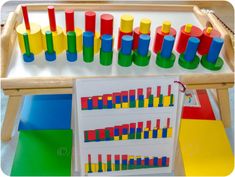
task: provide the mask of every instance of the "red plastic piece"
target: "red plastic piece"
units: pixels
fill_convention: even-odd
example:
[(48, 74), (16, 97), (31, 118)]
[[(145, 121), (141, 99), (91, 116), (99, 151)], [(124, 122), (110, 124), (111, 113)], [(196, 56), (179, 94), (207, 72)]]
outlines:
[(221, 35), (218, 31), (213, 29), (209, 35), (206, 31), (206, 28), (205, 30), (204, 28), (203, 33), (200, 39), (200, 43), (198, 48), (198, 52), (201, 56), (202, 55), (208, 54), (211, 43), (213, 38), (216, 37), (220, 37)]
[(105, 138), (105, 130), (103, 129), (99, 129), (99, 138), (100, 140), (104, 140)]
[(129, 155), (122, 155), (122, 160), (127, 160), (128, 156)]
[(109, 161), (110, 163), (111, 159), (111, 154), (107, 154), (107, 161)]
[(167, 157), (166, 162), (166, 166), (169, 166), (169, 161), (170, 161), (169, 157)]
[(199, 28), (195, 26), (192, 26), (191, 32), (189, 33), (187, 33), (183, 30), (185, 29), (185, 25), (181, 27), (179, 36), (177, 44), (176, 43), (176, 48), (177, 52), (181, 54), (182, 53), (185, 51), (188, 41), (189, 38), (192, 37), (196, 37), (200, 39), (202, 35), (202, 30)]
[(116, 160), (120, 160), (120, 155), (115, 155), (114, 158)]
[(136, 123), (130, 123), (130, 128), (136, 128)]
[(133, 34), (133, 32), (127, 33), (122, 32), (119, 27), (118, 41), (118, 44), (117, 49), (119, 50), (121, 48), (121, 44), (122, 38), (124, 35), (128, 35), (132, 36)]
[(89, 141), (93, 141), (96, 140), (96, 134), (95, 130), (89, 130), (88, 133), (88, 139)]
[(131, 96), (135, 96), (135, 90), (129, 90), (129, 95)]
[(171, 94), (171, 85), (168, 85), (168, 96), (172, 95)]
[(105, 34), (113, 35), (113, 16), (110, 14), (102, 14), (101, 16), (100, 29), (101, 37), (104, 33)]
[(150, 131), (151, 129), (151, 120), (148, 120), (146, 123), (146, 129), (147, 127)]
[(129, 124), (123, 124), (122, 127), (122, 129), (127, 129), (128, 133), (129, 131)]
[(102, 155), (100, 154), (98, 154), (98, 162), (102, 162)]
[(162, 158), (158, 158), (158, 166), (160, 166), (161, 168), (162, 164)]
[(138, 95), (143, 95), (143, 89), (141, 88), (139, 89), (137, 89), (137, 95), (140, 96)]
[(149, 97), (150, 96), (152, 92), (152, 89), (153, 88), (149, 87), (147, 89), (147, 95), (146, 95), (148, 99)]
[(171, 127), (170, 126), (170, 118), (167, 118), (167, 128)]
[(175, 36), (174, 37), (175, 39), (176, 34), (176, 30), (174, 28), (170, 28), (170, 32), (168, 33), (164, 33), (161, 31), (162, 27), (163, 26), (160, 26), (156, 28), (154, 43), (153, 51), (156, 53), (157, 53), (161, 50), (164, 37), (164, 36), (169, 35)]
[(88, 154), (88, 163), (91, 163), (91, 154)]
[(56, 32), (56, 23), (55, 14), (55, 10), (53, 6), (48, 6), (48, 13), (50, 26), (50, 30), (54, 32), (55, 30)]
[(81, 99), (81, 103), (82, 109), (87, 109), (88, 107), (88, 97), (82, 97)]
[(109, 131), (109, 135), (111, 139), (112, 138), (114, 137), (114, 128), (112, 127), (108, 127), (104, 129)]
[(138, 122), (138, 128), (141, 128), (143, 131), (143, 122)]
[(23, 16), (25, 25), (25, 28), (28, 30), (30, 30), (30, 25), (28, 15), (27, 6), (25, 5), (21, 5), (22, 9)]
[(111, 97), (113, 96), (110, 94), (104, 94), (102, 100), (103, 98), (103, 105), (107, 106), (108, 102), (108, 97), (112, 96)]
[(161, 86), (157, 86), (157, 97), (160, 97), (161, 91)]
[(153, 166), (153, 159), (150, 159), (149, 162), (149, 166)]
[(115, 104), (116, 104), (116, 96), (121, 96), (121, 93), (118, 92), (114, 92), (112, 95), (112, 103)]
[(73, 31), (74, 31), (74, 10), (70, 9), (66, 9), (65, 11), (65, 15), (66, 27), (66, 32)]
[(89, 11), (85, 12), (85, 31), (89, 31), (95, 33), (96, 19), (96, 13), (92, 11)]
[(160, 129), (160, 119), (157, 119), (156, 124), (156, 128), (159, 129)]
[(92, 104), (93, 108), (97, 108), (98, 106), (98, 97), (100, 96), (92, 96)]

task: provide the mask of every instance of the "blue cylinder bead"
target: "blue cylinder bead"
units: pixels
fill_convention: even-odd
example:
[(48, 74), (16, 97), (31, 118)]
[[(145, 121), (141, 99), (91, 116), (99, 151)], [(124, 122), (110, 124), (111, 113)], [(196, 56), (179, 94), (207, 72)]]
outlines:
[(121, 53), (125, 55), (130, 55), (132, 51), (133, 39), (133, 37), (129, 35), (125, 35), (122, 37), (121, 46)]
[(224, 40), (220, 38), (213, 38), (207, 57), (208, 62), (215, 63), (216, 63), (217, 60), (223, 44), (224, 42)]
[(94, 33), (93, 32), (85, 31), (87, 32), (83, 32), (83, 45), (86, 47), (94, 47)]
[(101, 36), (101, 50), (105, 52), (112, 52), (113, 44), (113, 39), (111, 35), (105, 34)]
[(161, 56), (164, 58), (170, 58), (172, 53), (172, 51), (174, 44), (175, 38), (171, 35), (167, 35), (166, 37), (165, 35), (163, 42), (161, 52)]
[(189, 62), (193, 61), (194, 58), (196, 54), (198, 47), (198, 46), (200, 42), (200, 40), (198, 38), (194, 37), (190, 37), (188, 41), (186, 49), (184, 55), (184, 59)]
[(137, 50), (139, 54), (143, 56), (147, 56), (149, 49), (150, 40), (150, 36), (145, 34), (141, 34), (139, 38), (138, 48)]

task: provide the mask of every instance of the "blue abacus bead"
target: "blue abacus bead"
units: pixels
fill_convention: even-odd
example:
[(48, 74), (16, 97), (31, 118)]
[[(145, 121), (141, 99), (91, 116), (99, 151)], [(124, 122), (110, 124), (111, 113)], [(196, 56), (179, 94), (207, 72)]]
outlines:
[(45, 52), (45, 57), (47, 61), (52, 61), (56, 60), (56, 53), (55, 52), (51, 53), (48, 53), (48, 51)]
[(67, 60), (70, 62), (73, 62), (77, 60), (77, 53), (73, 53), (66, 51)]
[(34, 54), (30, 53), (30, 55), (28, 55), (25, 53), (24, 55), (23, 53), (23, 58), (25, 62), (32, 62), (34, 59)]
[(184, 59), (189, 62), (193, 61), (194, 58), (196, 54), (198, 47), (198, 46), (200, 42), (200, 40), (198, 38), (194, 37), (190, 37), (188, 41), (186, 49), (184, 55)]
[(101, 36), (101, 50), (104, 52), (112, 52), (113, 44), (113, 39), (111, 35), (105, 34)]
[(150, 36), (145, 34), (141, 34), (139, 38), (138, 49), (137, 48), (138, 54), (139, 54), (143, 56), (147, 56), (149, 50)]
[(93, 32), (85, 31), (87, 32), (83, 32), (83, 45), (86, 47), (94, 47), (94, 33)]
[(170, 58), (172, 53), (172, 51), (174, 44), (175, 38), (171, 35), (167, 35), (166, 37), (165, 35), (163, 42), (161, 52), (161, 56), (164, 58)]
[(122, 37), (121, 44), (121, 53), (125, 55), (130, 55), (132, 51), (133, 41), (133, 37), (129, 35), (125, 35)]
[(224, 42), (224, 40), (220, 38), (213, 38), (212, 42), (211, 43), (209, 51), (207, 57), (207, 61), (211, 63), (216, 63), (218, 57), (221, 50), (222, 46)]

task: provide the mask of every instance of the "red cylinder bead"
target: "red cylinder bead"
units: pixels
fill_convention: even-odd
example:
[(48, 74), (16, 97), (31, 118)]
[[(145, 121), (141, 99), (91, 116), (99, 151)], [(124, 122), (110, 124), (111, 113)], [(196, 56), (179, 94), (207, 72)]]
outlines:
[(200, 39), (202, 35), (202, 33), (201, 29), (195, 26), (192, 26), (191, 32), (189, 33), (185, 32), (185, 25), (181, 27), (179, 36), (178, 41), (176, 45), (176, 51), (179, 53), (183, 53), (185, 51), (188, 41), (189, 38), (192, 37), (196, 37)]
[(121, 47), (122, 36), (127, 35), (131, 35), (132, 37), (133, 33), (134, 32), (126, 33), (122, 32), (119, 27), (118, 41), (118, 44), (117, 49), (119, 50)]
[(74, 31), (74, 11), (70, 9), (66, 9), (65, 11), (65, 15), (66, 27), (66, 32), (73, 31)]
[(101, 16), (100, 29), (101, 37), (104, 33), (105, 34), (113, 35), (113, 16), (110, 14), (102, 14)]
[(50, 30), (54, 32), (55, 30), (56, 32), (56, 24), (55, 15), (55, 11), (53, 6), (48, 6), (48, 13), (50, 26)]
[(30, 25), (28, 15), (27, 6), (25, 5), (20, 6), (22, 7), (23, 18), (24, 20), (25, 26), (27, 30), (30, 30)]
[(218, 31), (213, 29), (210, 33), (209, 35), (206, 31), (208, 29), (204, 29), (203, 32), (203, 33), (200, 39), (200, 43), (198, 48), (198, 52), (200, 55), (204, 55), (208, 53), (209, 51), (210, 46), (213, 38), (216, 37), (220, 37), (221, 35)]
[(155, 37), (153, 49), (154, 52), (157, 53), (161, 50), (164, 37), (164, 36), (169, 35), (171, 35), (175, 37), (176, 35), (176, 30), (174, 28), (170, 28), (170, 32), (168, 33), (163, 33), (162, 30), (162, 26), (160, 26), (156, 28)]
[(96, 13), (92, 11), (89, 11), (85, 12), (85, 31), (89, 31), (95, 33), (96, 18)]

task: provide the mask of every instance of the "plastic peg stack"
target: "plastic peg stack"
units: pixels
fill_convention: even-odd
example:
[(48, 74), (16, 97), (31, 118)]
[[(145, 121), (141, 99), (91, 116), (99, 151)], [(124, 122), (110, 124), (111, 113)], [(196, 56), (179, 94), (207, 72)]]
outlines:
[(66, 37), (63, 32), (63, 29), (60, 27), (56, 25), (55, 10), (53, 6), (48, 6), (48, 12), (49, 22), (49, 26), (42, 28), (42, 34), (43, 46), (44, 50), (47, 50), (47, 44), (46, 33), (47, 31), (51, 31), (52, 33), (52, 37), (54, 49), (55, 53), (58, 54), (62, 53), (65, 49), (66, 48), (65, 37)]
[(85, 31), (87, 32), (83, 32), (83, 58), (84, 62), (91, 63), (89, 62), (93, 62), (94, 58), (94, 34), (93, 32)]
[(117, 49), (119, 50), (121, 48), (122, 36), (127, 35), (131, 35), (132, 37), (133, 33), (133, 27), (134, 17), (130, 15), (129, 15), (125, 14), (127, 15), (122, 15), (121, 18), (119, 31), (118, 38), (118, 45)]
[(77, 60), (77, 56), (76, 43), (76, 35), (74, 31), (71, 31), (67, 32), (67, 49), (66, 53), (67, 59), (68, 61), (73, 62)]
[(41, 31), (41, 27), (38, 25), (34, 23), (30, 23), (29, 21), (27, 7), (26, 5), (22, 5), (22, 11), (23, 15), (24, 23), (19, 24), (16, 28), (18, 38), (20, 49), (23, 54), (26, 53), (25, 42), (25, 33), (27, 33), (28, 41), (31, 53), (35, 55), (41, 53), (43, 50), (42, 40)]
[(219, 57), (219, 54), (222, 48), (224, 41), (222, 38), (213, 38), (213, 39), (210, 46), (209, 51), (207, 55), (203, 55), (201, 60), (201, 64), (206, 68), (210, 70), (216, 71), (221, 69), (224, 63), (221, 57)]
[(147, 66), (149, 63), (151, 55), (151, 52), (149, 51), (150, 37), (149, 35), (145, 34), (141, 34), (139, 38), (139, 41), (137, 50), (134, 51), (134, 63), (139, 66)]
[(164, 21), (162, 25), (163, 26), (160, 26), (156, 28), (155, 37), (153, 49), (154, 53), (156, 53), (156, 54), (161, 50), (164, 37), (164, 36), (168, 35), (172, 35), (175, 39), (176, 34), (176, 30), (175, 29), (171, 27), (171, 22), (167, 21)]
[(118, 54), (118, 63), (120, 66), (127, 67), (131, 65), (132, 64), (133, 56), (132, 48), (133, 42), (133, 37), (130, 35), (124, 35), (123, 37), (122, 35), (121, 47)]
[(191, 37), (195, 37), (199, 39), (201, 38), (202, 34), (202, 33), (201, 29), (191, 24), (187, 24), (185, 25), (180, 28), (180, 32), (176, 46), (176, 48), (177, 52), (181, 54), (182, 52), (183, 54), (185, 50), (188, 42), (188, 39)]
[(52, 61), (56, 60), (56, 54), (54, 50), (53, 40), (52, 33), (51, 31), (47, 31), (46, 34), (46, 38), (47, 50), (45, 52), (45, 57), (47, 61)]
[(200, 41), (198, 38), (194, 37), (190, 37), (188, 41), (186, 49), (184, 53), (180, 54), (178, 62), (181, 67), (188, 69), (193, 69), (197, 68), (200, 61), (199, 57), (196, 55), (197, 51)]
[(23, 58), (25, 62), (32, 62), (34, 59), (34, 54), (30, 52), (30, 48), (29, 43), (28, 35), (29, 34), (25, 33), (23, 35), (25, 49), (25, 53), (23, 54)]
[(113, 50), (112, 45), (113, 47), (113, 39), (111, 35), (105, 34), (101, 36), (101, 41), (100, 58), (100, 64), (106, 66), (108, 66), (112, 64)]
[(100, 30), (101, 36), (105, 34), (107, 34), (113, 36), (113, 16), (110, 14), (103, 14), (101, 15)]
[(134, 31), (133, 38), (134, 36), (133, 43), (133, 50), (136, 50), (138, 48), (139, 38), (141, 34), (146, 34), (150, 35), (151, 20), (147, 18), (143, 18), (145, 19), (142, 19), (140, 23), (140, 27), (135, 28)]
[(156, 60), (156, 64), (161, 67), (164, 68), (171, 68), (174, 64), (175, 60), (175, 56), (172, 51), (173, 49), (175, 39), (172, 35), (168, 35), (164, 37), (163, 42), (162, 48), (160, 52), (158, 52)]
[(215, 37), (219, 37), (221, 36), (219, 32), (211, 27), (208, 27), (204, 29), (203, 32), (202, 37), (201, 35), (200, 41), (201, 41), (198, 48), (198, 52), (200, 55), (204, 55), (208, 53), (212, 40)]

